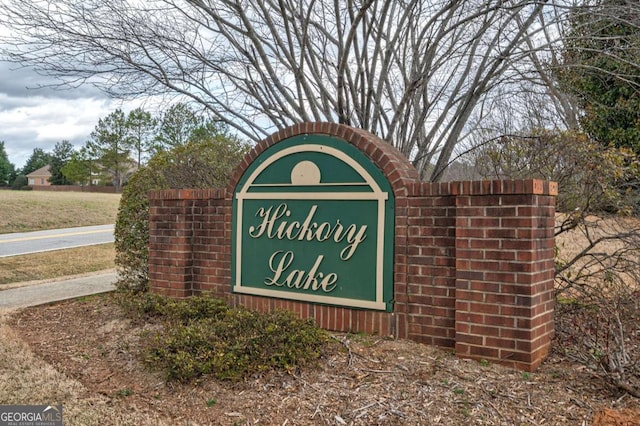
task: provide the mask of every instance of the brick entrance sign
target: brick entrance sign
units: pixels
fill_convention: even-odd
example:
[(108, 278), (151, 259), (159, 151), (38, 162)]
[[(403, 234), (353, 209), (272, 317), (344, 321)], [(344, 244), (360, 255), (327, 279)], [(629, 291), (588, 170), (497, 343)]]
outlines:
[(257, 144), (238, 167), (227, 188), (200, 190), (165, 190), (150, 193), (149, 279), (152, 292), (182, 298), (208, 291), (235, 304), (261, 311), (287, 309), (304, 318), (314, 318), (320, 326), (334, 331), (376, 333), (454, 349), (458, 356), (501, 363), (529, 371), (535, 369), (548, 353), (553, 333), (553, 302), (555, 183), (534, 180), (422, 183), (415, 169), (395, 148), (369, 133), (343, 125), (324, 123), (304, 123), (284, 129)]

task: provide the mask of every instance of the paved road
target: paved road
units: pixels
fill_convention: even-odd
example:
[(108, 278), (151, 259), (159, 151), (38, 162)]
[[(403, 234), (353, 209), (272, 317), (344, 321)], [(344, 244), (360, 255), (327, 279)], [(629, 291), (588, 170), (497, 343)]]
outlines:
[(103, 272), (65, 280), (39, 283), (16, 284), (23, 286), (3, 290), (0, 285), (0, 313), (6, 312), (15, 309), (32, 306), (99, 293), (110, 291), (114, 290), (117, 277), (114, 271)]
[(24, 233), (0, 234), (0, 257), (5, 257), (47, 251), (64, 249), (114, 242), (114, 225), (101, 225), (99, 226), (94, 226), (30, 232)]

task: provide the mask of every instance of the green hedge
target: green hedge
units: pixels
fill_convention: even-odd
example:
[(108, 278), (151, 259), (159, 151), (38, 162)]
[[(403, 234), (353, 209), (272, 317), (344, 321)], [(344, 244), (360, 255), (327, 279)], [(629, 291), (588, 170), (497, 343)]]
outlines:
[(115, 226), (116, 263), (119, 277), (117, 285), (120, 290), (143, 291), (148, 290), (148, 252), (149, 230), (149, 211), (148, 194), (151, 190), (189, 188), (213, 188), (226, 186), (231, 175), (249, 147), (235, 139), (222, 135), (204, 140), (191, 142), (177, 147), (170, 151), (163, 151), (154, 156), (145, 167), (138, 170), (124, 187)]

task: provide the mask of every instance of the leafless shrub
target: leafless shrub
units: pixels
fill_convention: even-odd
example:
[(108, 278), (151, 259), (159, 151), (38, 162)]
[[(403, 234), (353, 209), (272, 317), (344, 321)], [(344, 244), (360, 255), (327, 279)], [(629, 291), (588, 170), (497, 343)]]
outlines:
[(475, 159), (478, 170), (485, 178), (538, 178), (557, 181), (559, 185), (558, 210), (556, 230), (556, 313), (557, 349), (571, 359), (583, 363), (614, 386), (636, 396), (640, 396), (640, 312), (638, 300), (640, 293), (640, 220), (634, 217), (637, 208), (638, 160), (629, 150), (603, 147), (574, 132), (541, 132), (536, 135), (525, 137), (504, 137), (479, 149)]

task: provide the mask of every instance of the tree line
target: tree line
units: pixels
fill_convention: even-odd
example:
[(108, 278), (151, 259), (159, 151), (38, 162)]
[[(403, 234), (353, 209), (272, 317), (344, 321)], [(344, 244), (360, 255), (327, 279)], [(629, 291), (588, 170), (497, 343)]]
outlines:
[(118, 193), (131, 174), (142, 166), (155, 154), (195, 141), (201, 141), (221, 135), (232, 138), (223, 126), (197, 113), (186, 103), (176, 103), (156, 117), (139, 107), (125, 114), (120, 108), (100, 119), (86, 142), (77, 149), (67, 140), (58, 141), (50, 152), (36, 147), (23, 167), (18, 169), (9, 161), (3, 142), (0, 141), (0, 186), (10, 186), (20, 188), (28, 184), (26, 175), (45, 166), (49, 166), (50, 177), (49, 182), (53, 185), (90, 185), (98, 183), (116, 186)]

